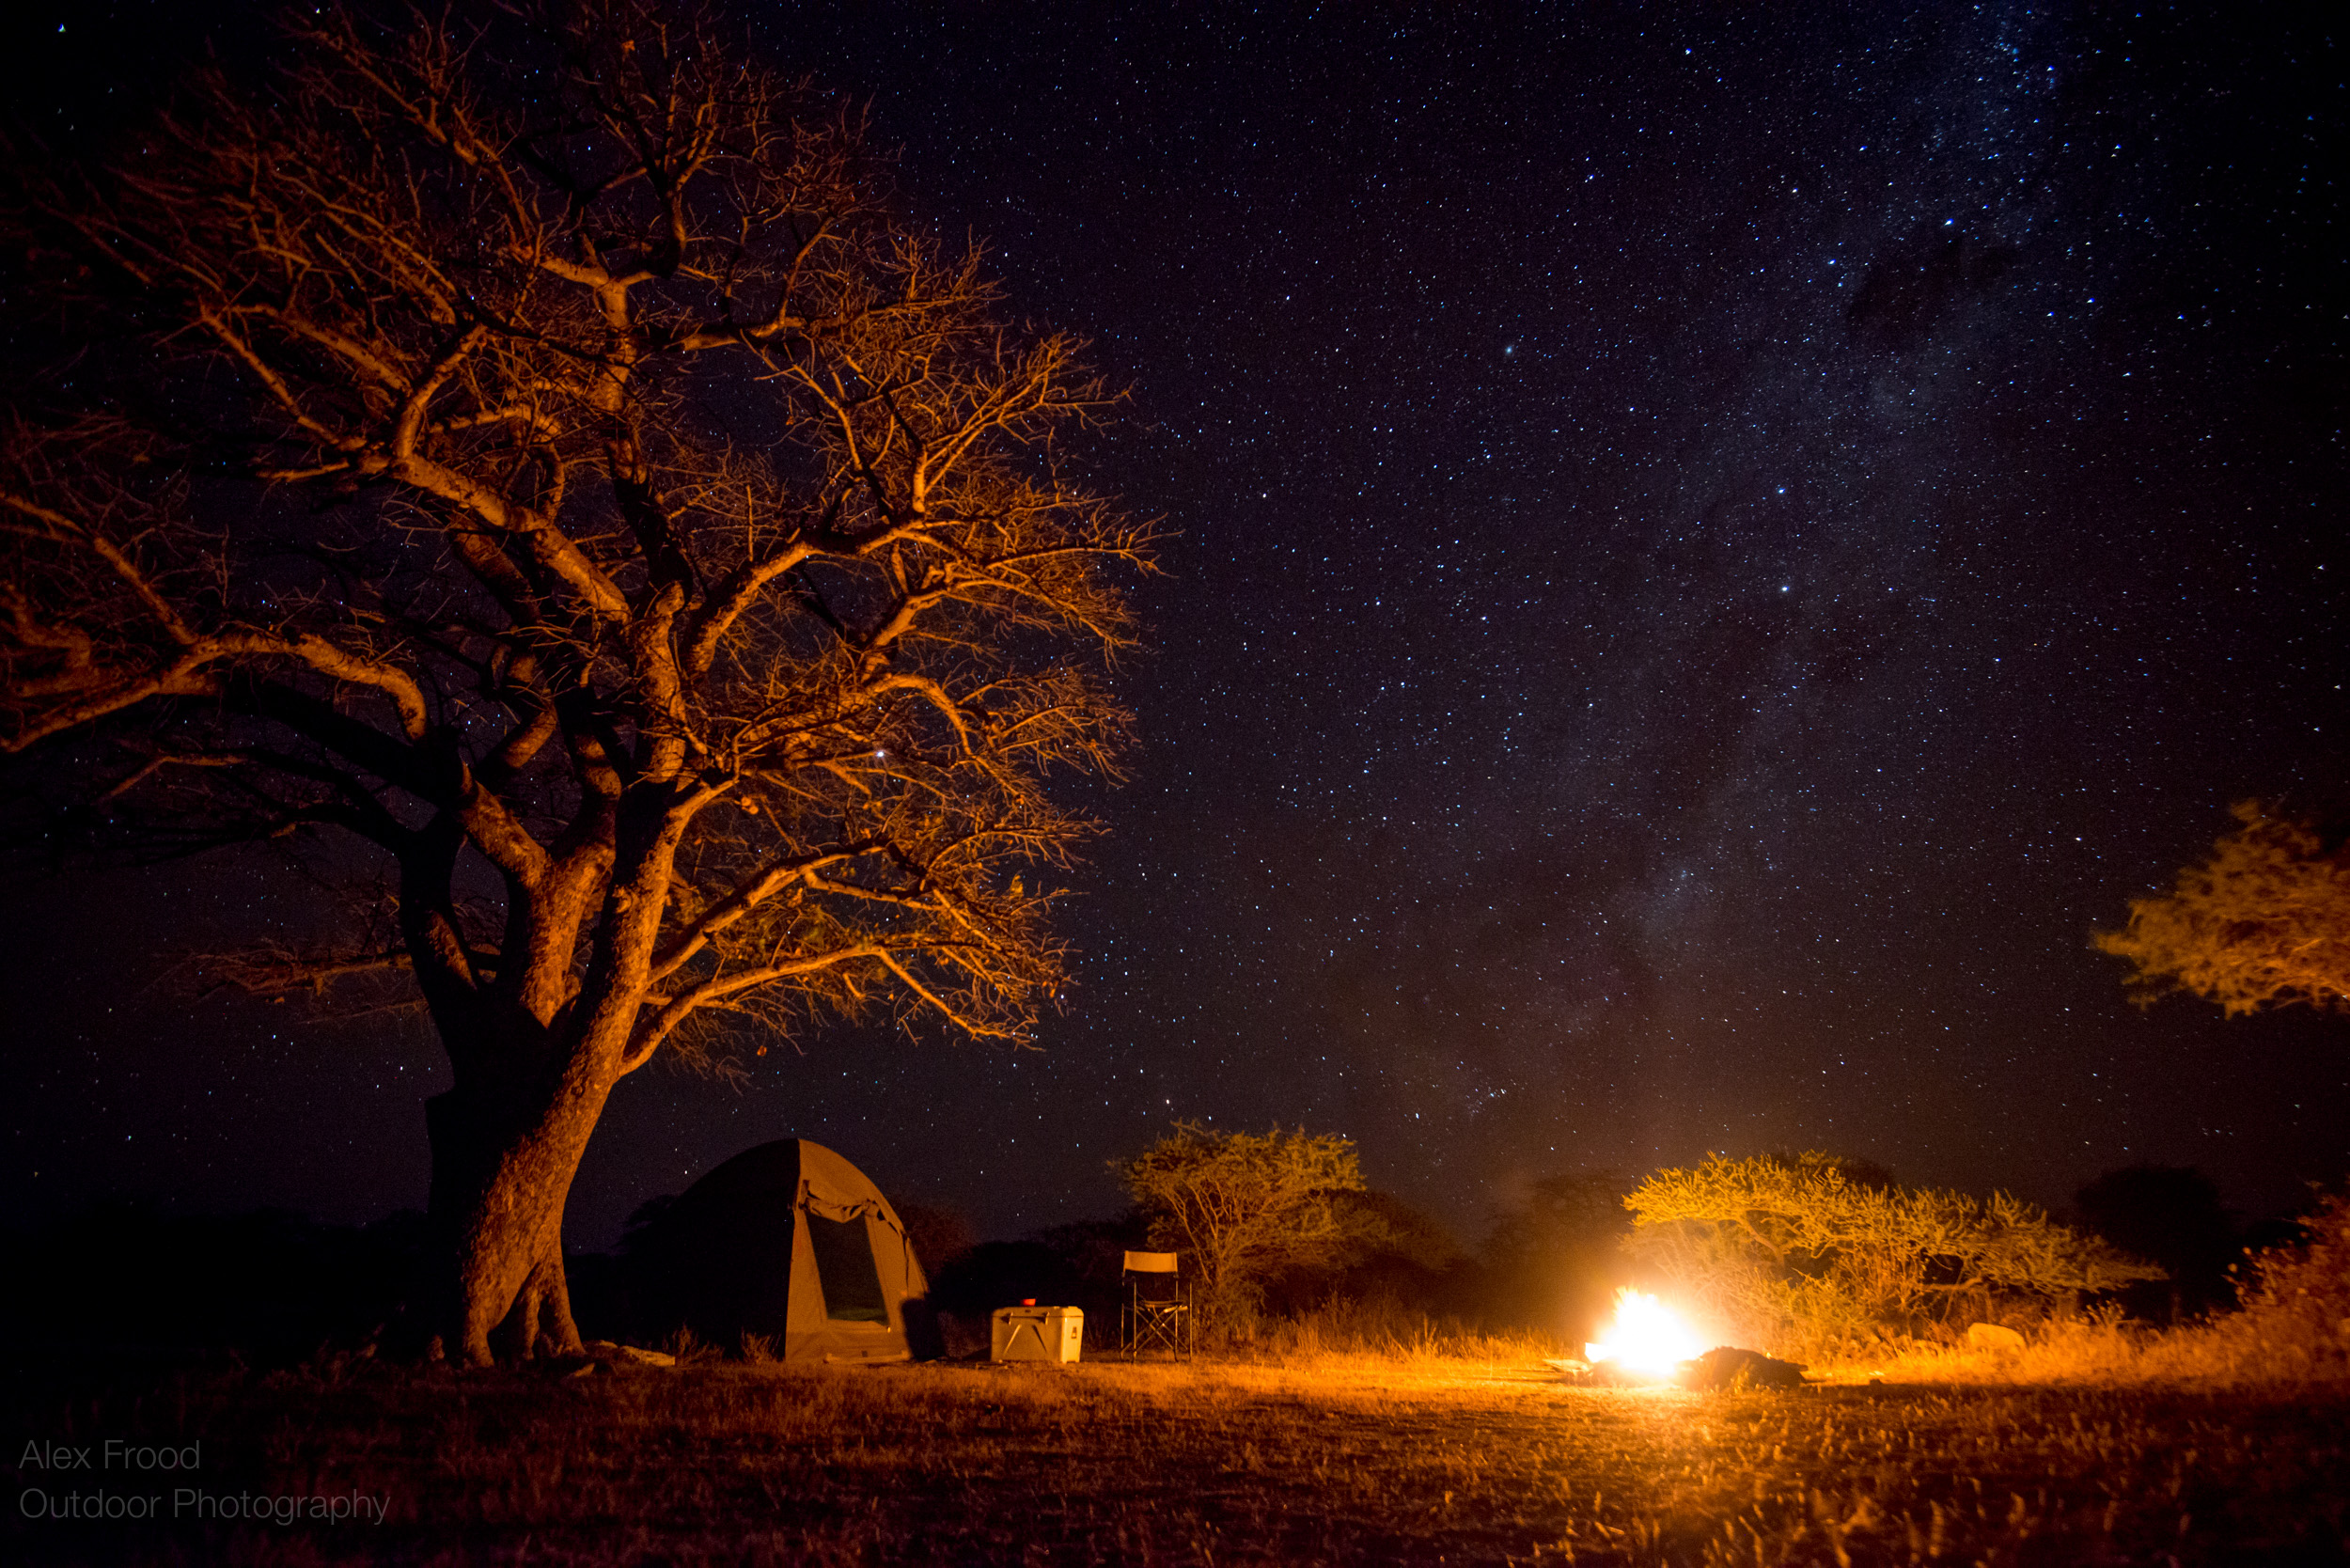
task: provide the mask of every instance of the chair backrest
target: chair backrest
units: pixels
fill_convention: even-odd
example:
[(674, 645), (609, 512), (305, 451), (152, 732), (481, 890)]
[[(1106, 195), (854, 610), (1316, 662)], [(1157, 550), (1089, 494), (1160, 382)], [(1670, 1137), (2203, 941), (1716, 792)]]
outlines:
[(1178, 1274), (1178, 1253), (1126, 1250), (1123, 1255), (1123, 1271), (1128, 1273)]

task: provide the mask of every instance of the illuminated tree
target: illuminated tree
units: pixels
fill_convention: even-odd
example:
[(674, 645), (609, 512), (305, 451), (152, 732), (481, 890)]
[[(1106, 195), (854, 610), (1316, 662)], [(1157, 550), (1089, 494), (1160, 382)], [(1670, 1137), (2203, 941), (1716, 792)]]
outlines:
[(1281, 1270), (1340, 1262), (1368, 1246), (1388, 1239), (1388, 1228), (1371, 1208), (1345, 1196), (1368, 1191), (1352, 1140), (1340, 1136), (1273, 1130), (1263, 1135), (1213, 1130), (1198, 1122), (1180, 1121), (1173, 1133), (1133, 1159), (1111, 1162), (1111, 1168), (1152, 1219), (1153, 1243), (1181, 1251), (1198, 1287), (1201, 1316), (1212, 1324), (1229, 1327), (1249, 1318), (1264, 1281)]
[(1877, 1330), (1913, 1329), (2002, 1294), (2051, 1300), (2076, 1292), (2108, 1290), (2162, 1274), (2049, 1220), (2041, 1210), (1999, 1192), (1983, 1200), (1955, 1192), (1855, 1179), (1846, 1163), (1817, 1152), (1736, 1160), (1714, 1154), (1696, 1169), (1668, 1168), (1652, 1174), (1622, 1201), (1633, 1216), (1632, 1252), (1665, 1278), (1681, 1306), (1724, 1329), (1810, 1355), (1830, 1353), (1841, 1342)]
[(2131, 902), (2129, 918), (2122, 931), (2094, 933), (2094, 946), (2133, 964), (2125, 982), (2140, 1006), (2177, 991), (2218, 1003), (2229, 1016), (2295, 1003), (2338, 1010), (2350, 1000), (2350, 846), (2326, 844), (2311, 823), (2272, 815), (2260, 802), (2247, 800), (2231, 808), (2242, 827), (2217, 841), (2208, 859), (2182, 870), (2171, 892)]
[(975, 253), (947, 250), (896, 214), (853, 117), (742, 55), (711, 19), (641, 0), (547, 4), (379, 24), (337, 9), (290, 11), (281, 73), (258, 86), (204, 75), (180, 108), (102, 165), (18, 174), (16, 298), (47, 306), (79, 353), (18, 402), (0, 474), (0, 745), (47, 748), (150, 852), (272, 838), (342, 839), (318, 865), (357, 873), (384, 941), (245, 956), (225, 973), (265, 994), (391, 976), (421, 996), (456, 1078), (427, 1108), (445, 1294), (430, 1309), (453, 1356), (576, 1343), (561, 1266), (560, 1215), (578, 1160), (615, 1082), (663, 1055), (724, 1063), (744, 1031), (875, 1007), (983, 1039), (1017, 1039), (1065, 973), (1050, 878), (1092, 826), (1044, 792), (1056, 769), (1109, 773), (1126, 724), (1104, 676), (1133, 633), (1120, 574), (1146, 564), (1152, 536), (1068, 474), (1055, 441), (1108, 405), (1070, 339), (1009, 329)]

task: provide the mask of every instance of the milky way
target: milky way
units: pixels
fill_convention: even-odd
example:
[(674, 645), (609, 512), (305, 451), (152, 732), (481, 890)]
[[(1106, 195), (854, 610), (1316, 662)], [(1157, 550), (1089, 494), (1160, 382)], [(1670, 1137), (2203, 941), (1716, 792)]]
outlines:
[[(1156, 649), (1124, 681), (1147, 739), (1069, 915), (1084, 982), (1025, 1056), (850, 1033), (810, 1038), (744, 1094), (659, 1074), (625, 1084), (580, 1180), (572, 1231), (601, 1245), (629, 1208), (757, 1138), (804, 1133), (1000, 1233), (1113, 1207), (1103, 1166), (1180, 1115), (1350, 1132), (1377, 1180), (1465, 1230), (1530, 1175), (1819, 1145), (1879, 1160), (1905, 1177), (2061, 1199), (2097, 1170), (2141, 1160), (2203, 1165), (2252, 1207), (2350, 1166), (2343, 1025), (2298, 1016), (2231, 1023), (2184, 1002), (2138, 1014), (2086, 937), (2225, 828), (2229, 799), (2322, 787), (2341, 778), (2341, 62), (2323, 39), (2273, 21), (2149, 22), (2053, 8), (1695, 20), (1618, 7), (1581, 20), (1455, 9), (1040, 8), (747, 10), (761, 47), (870, 102), (913, 212), (990, 239), (1015, 313), (1082, 332), (1134, 397), (1128, 419), (1083, 454), (1100, 479), (1182, 532), (1147, 600)], [(369, 1037), (368, 1068), (243, 1083), (223, 1131), (188, 1133), (189, 1075), (130, 1098), (173, 1152), (127, 1168), (227, 1203), (303, 1170), (320, 1206), (367, 1214), (421, 1195), (418, 1081), (438, 1071), (428, 1041)], [(329, 1133), (267, 1155), (241, 1135), (288, 1092)]]

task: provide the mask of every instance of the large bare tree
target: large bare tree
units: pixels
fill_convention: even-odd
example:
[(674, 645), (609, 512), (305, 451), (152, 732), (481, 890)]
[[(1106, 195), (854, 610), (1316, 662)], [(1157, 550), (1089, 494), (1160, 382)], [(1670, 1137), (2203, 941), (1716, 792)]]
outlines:
[(853, 115), (730, 47), (713, 20), (645, 0), (559, 1), (518, 13), (290, 13), (278, 74), (249, 86), (214, 71), (116, 157), (17, 177), (15, 303), (47, 302), (49, 342), (76, 350), (18, 398), (0, 481), (0, 745), (70, 754), (92, 795), (181, 847), (287, 835), (352, 840), (386, 940), (244, 960), (236, 975), (258, 990), (399, 969), (429, 1008), (455, 1078), (429, 1106), (432, 1215), (448, 1251), (431, 1321), (465, 1360), (577, 1342), (561, 1269), (561, 1209), (612, 1086), (662, 1055), (728, 1051), (728, 1022), (769, 1028), (849, 1007), (930, 1016), (972, 1037), (1018, 1038), (1063, 978), (1066, 950), (1047, 928), (1055, 870), (1093, 825), (1044, 792), (1057, 769), (1110, 772), (1125, 723), (1104, 677), (1134, 634), (1122, 584), (1148, 561), (1152, 531), (1068, 477), (1054, 444), (1109, 402), (1067, 338), (1010, 330), (974, 252), (941, 246), (897, 213)]

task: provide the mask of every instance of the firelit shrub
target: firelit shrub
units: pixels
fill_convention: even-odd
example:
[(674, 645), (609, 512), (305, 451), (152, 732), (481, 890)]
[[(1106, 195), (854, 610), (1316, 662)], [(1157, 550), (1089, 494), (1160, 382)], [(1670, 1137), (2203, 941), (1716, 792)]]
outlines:
[(2350, 1380), (2350, 1190), (2326, 1197), (2305, 1225), (2305, 1240), (2260, 1254), (2252, 1262), (2252, 1282), (2245, 1289), (2243, 1310), (2218, 1325), (2257, 1370), (2280, 1379)]

